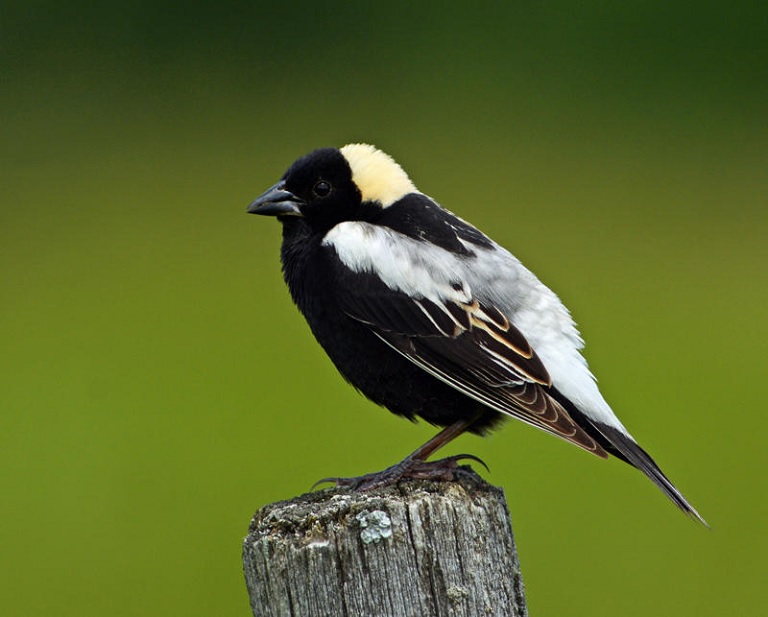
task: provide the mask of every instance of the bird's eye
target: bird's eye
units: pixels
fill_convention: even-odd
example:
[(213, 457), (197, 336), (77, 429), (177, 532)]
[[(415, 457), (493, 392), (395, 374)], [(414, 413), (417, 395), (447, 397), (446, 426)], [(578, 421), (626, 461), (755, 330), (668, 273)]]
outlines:
[(313, 189), (313, 193), (318, 197), (326, 197), (331, 191), (331, 186), (329, 182), (321, 180), (314, 185)]

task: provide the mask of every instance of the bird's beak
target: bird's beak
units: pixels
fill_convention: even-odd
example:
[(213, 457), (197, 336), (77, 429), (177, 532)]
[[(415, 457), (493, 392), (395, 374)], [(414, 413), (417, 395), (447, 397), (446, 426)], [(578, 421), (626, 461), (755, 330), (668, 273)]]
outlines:
[(302, 216), (300, 208), (306, 203), (291, 192), (285, 189), (284, 182), (281, 181), (269, 189), (250, 204), (247, 210), (248, 213), (271, 216)]

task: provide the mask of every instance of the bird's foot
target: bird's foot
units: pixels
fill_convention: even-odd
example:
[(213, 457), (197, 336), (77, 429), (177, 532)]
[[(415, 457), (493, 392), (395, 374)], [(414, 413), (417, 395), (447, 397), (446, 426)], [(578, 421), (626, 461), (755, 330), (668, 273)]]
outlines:
[(368, 491), (381, 488), (395, 484), (402, 479), (417, 479), (439, 481), (454, 481), (461, 460), (471, 460), (479, 463), (488, 470), (488, 466), (478, 457), (468, 454), (461, 454), (433, 461), (426, 461), (409, 457), (397, 464), (381, 471), (372, 473), (357, 477), (344, 478), (336, 477), (323, 478), (314, 484), (312, 489), (323, 483), (333, 483), (336, 487), (359, 491)]

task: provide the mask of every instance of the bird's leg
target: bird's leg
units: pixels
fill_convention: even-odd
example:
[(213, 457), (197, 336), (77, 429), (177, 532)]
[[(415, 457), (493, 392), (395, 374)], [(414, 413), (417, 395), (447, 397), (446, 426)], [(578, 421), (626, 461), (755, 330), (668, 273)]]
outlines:
[(484, 462), (475, 456), (466, 454), (452, 456), (432, 462), (426, 461), (432, 454), (463, 433), (473, 424), (477, 416), (467, 420), (460, 420), (448, 426), (400, 462), (382, 471), (351, 478), (325, 478), (317, 482), (315, 486), (329, 481), (339, 487), (365, 491), (390, 485), (403, 478), (424, 479), (448, 481), (453, 480), (459, 461), (464, 460), (473, 460), (485, 466)]

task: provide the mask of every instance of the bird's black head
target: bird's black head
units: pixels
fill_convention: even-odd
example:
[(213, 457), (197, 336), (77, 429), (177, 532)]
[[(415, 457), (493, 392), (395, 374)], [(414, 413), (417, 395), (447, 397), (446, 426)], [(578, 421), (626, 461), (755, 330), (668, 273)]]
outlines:
[(276, 216), (285, 223), (298, 217), (315, 229), (329, 229), (341, 221), (367, 219), (407, 194), (416, 190), (403, 170), (387, 155), (372, 146), (361, 144), (352, 144), (341, 148), (321, 148), (302, 157), (292, 164), (279, 182), (255, 200), (248, 208), (249, 213)]

